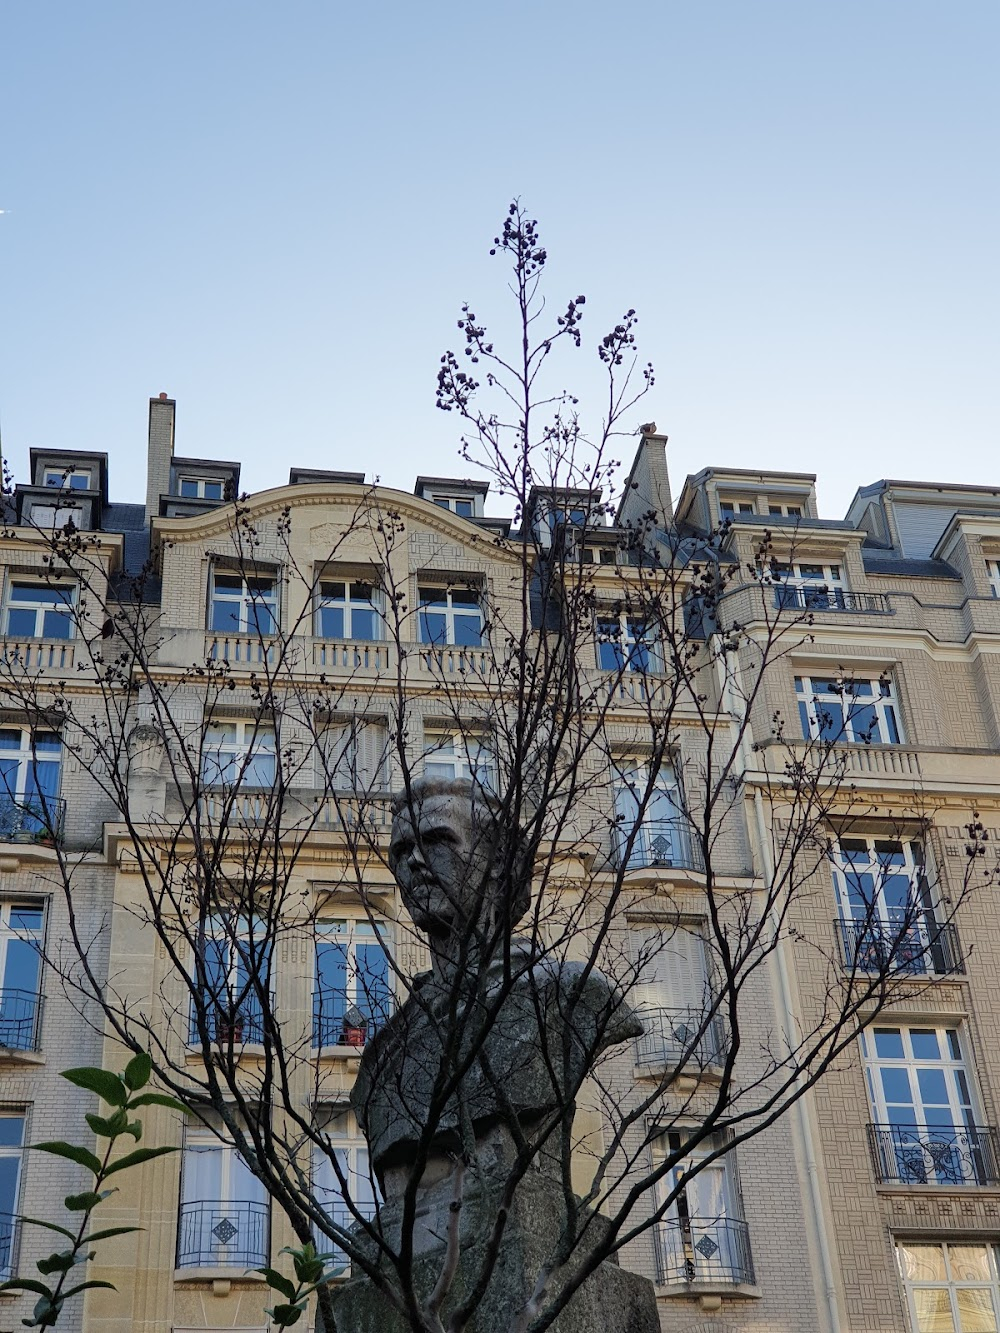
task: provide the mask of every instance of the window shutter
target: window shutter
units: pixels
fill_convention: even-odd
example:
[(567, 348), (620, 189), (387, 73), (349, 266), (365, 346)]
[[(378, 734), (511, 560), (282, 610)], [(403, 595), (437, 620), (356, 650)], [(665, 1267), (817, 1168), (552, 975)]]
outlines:
[(366, 791), (383, 791), (387, 788), (388, 754), (388, 730), (384, 722), (361, 718), (356, 725), (357, 775), (359, 788)]
[(635, 994), (639, 1003), (649, 1007), (698, 1014), (703, 1012), (707, 996), (707, 967), (704, 938), (693, 930), (678, 928), (671, 933), (666, 929), (661, 937), (657, 931), (646, 930), (638, 942), (645, 956), (652, 955), (644, 968)]
[(330, 784), (336, 791), (353, 791), (356, 786), (356, 748), (353, 725), (348, 722), (331, 724), (323, 734), (323, 757), (317, 759), (317, 777), (319, 786)]

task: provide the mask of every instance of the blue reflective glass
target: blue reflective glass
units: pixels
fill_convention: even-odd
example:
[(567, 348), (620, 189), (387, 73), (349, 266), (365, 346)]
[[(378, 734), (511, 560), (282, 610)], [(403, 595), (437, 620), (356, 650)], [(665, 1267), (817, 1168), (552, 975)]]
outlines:
[(325, 605), (320, 608), (319, 617), (319, 633), (321, 637), (341, 639), (345, 637), (344, 630), (344, 612), (343, 607)]
[[(7, 1147), (19, 1146), (23, 1143), (24, 1116), (0, 1115), (0, 1146)], [(0, 1211), (12, 1211), (12, 1208), (7, 1208), (0, 1202)], [(4, 1159), (7, 1161), (16, 1163), (16, 1159)]]
[(482, 639), (482, 629), (481, 620), (478, 615), (474, 616), (456, 614), (454, 618), (455, 632), (455, 644), (461, 646), (480, 646)]
[(879, 1058), (888, 1059), (901, 1059), (904, 1055), (903, 1039), (901, 1033), (898, 1029), (875, 1029), (874, 1036), (876, 1053)]
[(926, 1107), (934, 1105), (948, 1105), (948, 1094), (944, 1072), (941, 1068), (920, 1068), (916, 1071), (921, 1100)]
[(197, 496), (198, 492), (197, 481), (190, 479), (181, 479), (180, 484), (180, 496), (189, 498)]
[(40, 969), (40, 956), (34, 944), (24, 940), (10, 939), (7, 946), (6, 960), (2, 984), (4, 989), (17, 989), (33, 993), (37, 992)]
[(204, 485), (204, 496), (208, 499), (221, 500), (223, 492), (223, 485), (221, 481), (207, 481)]
[(227, 633), (234, 633), (239, 631), (240, 603), (233, 600), (223, 599), (217, 599), (212, 602), (211, 621), (210, 628), (216, 631)]
[(7, 635), (22, 637), (30, 637), (35, 635), (36, 613), (33, 609), (12, 608), (8, 610), (7, 629)]
[(351, 626), (353, 639), (367, 641), (375, 639), (376, 635), (376, 614), (374, 609), (363, 609), (355, 606), (352, 610)]
[(880, 1074), (884, 1097), (887, 1104), (911, 1104), (913, 1100), (907, 1070), (889, 1066), (880, 1069)]
[(849, 715), (854, 739), (865, 744), (881, 744), (882, 740), (877, 713), (873, 705), (868, 706), (852, 704)]
[(422, 609), (419, 616), (420, 642), (440, 645), (447, 643), (447, 620), (446, 615)]
[(43, 621), (43, 636), (52, 639), (66, 639), (70, 637), (71, 619), (67, 611), (52, 610), (44, 612)]
[(911, 1029), (910, 1036), (914, 1057), (921, 1060), (940, 1060), (942, 1056), (939, 1048), (938, 1035), (934, 1029), (927, 1030)]

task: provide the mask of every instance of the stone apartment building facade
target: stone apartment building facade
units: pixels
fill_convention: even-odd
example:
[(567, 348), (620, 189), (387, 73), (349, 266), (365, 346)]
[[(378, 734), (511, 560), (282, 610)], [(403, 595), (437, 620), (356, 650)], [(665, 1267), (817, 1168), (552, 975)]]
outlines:
[[(716, 633), (735, 620), (751, 634), (786, 610), (806, 612), (808, 629), (770, 670), (749, 718), (715, 870), (734, 890), (750, 890), (780, 854), (780, 810), (764, 798), (792, 746), (826, 731), (849, 779), (850, 828), (831, 810), (829, 853), (796, 903), (795, 942), (761, 975), (750, 1010), (746, 1050), (763, 1049), (781, 1026), (806, 1030), (817, 1020), (841, 970), (861, 969), (895, 929), (893, 911), (922, 894), (910, 965), (915, 985), (852, 1044), (816, 1090), (691, 1188), (682, 1210), (627, 1247), (622, 1260), (655, 1282), (664, 1333), (889, 1333), (1000, 1329), (1000, 1020), (993, 942), (1000, 926), (996, 893), (963, 900), (946, 927), (935, 924), (962, 895), (973, 810), (988, 832), (1000, 829), (1000, 495), (985, 488), (880, 481), (859, 490), (844, 520), (820, 519), (813, 476), (706, 468), (671, 502), (664, 438), (651, 431), (642, 438), (631, 476), (636, 510), (657, 512), (658, 540), (688, 541), (694, 551), (720, 528), (734, 572), (716, 610)], [(245, 750), (261, 614), (300, 644), (308, 671), (349, 678), (358, 712), (376, 719), (364, 732), (345, 731), (353, 772), (389, 792), (399, 783), (398, 768), (378, 722), (395, 665), (369, 590), (376, 563), (388, 585), (441, 624), (431, 655), (414, 628), (406, 681), (416, 727), (405, 740), (417, 768), (458, 776), (492, 760), (457, 738), (435, 687), (445, 673), (474, 682), (476, 660), (487, 653), (484, 606), (516, 607), (516, 532), (484, 511), (487, 487), (464, 479), (419, 477), (413, 494), (365, 486), (363, 474), (291, 468), (289, 483), (240, 501), (252, 518), (257, 587), (234, 560), (233, 499), (239, 492), (239, 463), (186, 458), (175, 452), (175, 403), (151, 399), (147, 493), (144, 506), (110, 502), (106, 456), (58, 448), (32, 451), (30, 478), (17, 489), (0, 553), (7, 669), (42, 673), (67, 691), (84, 689), (35, 532), (71, 519), (82, 533), (97, 533), (110, 587), (153, 553), (156, 569), (147, 589), (162, 642), (158, 664), (179, 675), (199, 660), (225, 663), (234, 686), (225, 708), (215, 714), (217, 759)], [(63, 1193), (80, 1186), (73, 1171), (24, 1147), (37, 1140), (79, 1137), (86, 1096), (58, 1079), (58, 1070), (121, 1059), (97, 1017), (40, 968), (34, 940), (54, 952), (69, 927), (54, 858), (73, 856), (76, 929), (95, 942), (92, 964), (137, 1005), (151, 1006), (171, 985), (165, 950), (143, 921), (118, 814), (75, 746), (62, 753), (57, 723), (40, 738), (9, 708), (0, 720), (0, 1269), (22, 1275), (52, 1246), (17, 1216), (50, 1216)], [(248, 1270), (295, 1238), (232, 1152), (168, 1111), (150, 1111), (148, 1142), (175, 1142), (182, 1151), (144, 1166), (109, 1207), (108, 1223), (137, 1223), (138, 1235), (102, 1247), (93, 1276), (113, 1281), (119, 1291), (90, 1293), (60, 1326), (139, 1333), (262, 1332), (267, 1326), (264, 1286)], [(332, 885), (343, 861), (343, 814), (319, 819), (294, 871), (295, 891), (329, 902), (322, 930), (312, 942), (284, 945), (275, 963), (277, 1006), (289, 1024), (314, 1033), (316, 1082), (299, 1090), (329, 1106), (346, 1162), (362, 1181), (363, 1141), (345, 1108), (364, 1036), (350, 1035), (350, 1010), (363, 1000), (344, 977), (364, 966), (376, 972), (401, 908), (389, 872), (374, 866), (367, 893), (380, 902), (386, 940), (372, 937), (365, 914)], [(652, 822), (631, 863), (635, 882), (668, 886), (698, 919), (698, 864), (676, 845), (661, 855), (655, 838), (675, 836)], [(583, 519), (587, 558), (609, 601), (626, 576), (616, 563), (613, 530)], [(616, 1075), (641, 1089), (670, 1053), (655, 1021)], [(136, 790), (157, 818), (169, 822), (177, 810), (160, 761), (135, 766)], [(372, 527), (350, 522), (364, 495), (393, 515), (405, 536), (377, 553)], [(676, 1013), (675, 977), (655, 978), (650, 1013)], [(180, 726), (201, 724), (197, 692), (172, 695)], [(25, 1303), (0, 1294), (0, 1333), (18, 1326)], [(597, 677), (621, 647), (596, 639), (587, 669)], [(695, 771), (702, 758), (682, 726), (676, 767)], [(38, 802), (58, 814), (58, 849), (37, 820)], [(397, 935), (402, 970), (417, 971), (420, 951)], [(298, 584), (282, 575), (283, 564), (327, 572)], [(317, 993), (336, 992), (338, 1009), (318, 1020)], [(273, 779), (274, 748), (261, 750), (261, 784)], [(628, 746), (631, 705), (622, 692), (621, 745)], [(586, 1129), (601, 1134), (596, 1105), (581, 1111)], [(475, 687), (467, 689), (469, 729), (477, 733)], [(881, 885), (878, 912), (865, 902), (865, 884)], [(475, 597), (455, 591), (461, 580), (482, 590)]]

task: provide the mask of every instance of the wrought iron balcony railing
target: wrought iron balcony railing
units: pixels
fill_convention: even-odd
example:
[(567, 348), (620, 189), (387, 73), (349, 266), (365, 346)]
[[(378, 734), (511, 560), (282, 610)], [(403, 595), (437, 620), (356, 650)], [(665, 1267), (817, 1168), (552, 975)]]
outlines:
[(320, 987), (314, 992), (313, 1023), (313, 1046), (319, 1049), (334, 1046), (363, 1047), (385, 1023), (394, 1011), (396, 1001), (389, 995), (362, 996), (356, 999), (340, 988)]
[(1000, 1153), (996, 1128), (989, 1126), (944, 1124), (923, 1127), (897, 1124), (869, 1124), (868, 1129), (869, 1143), (876, 1179), (881, 1183), (912, 1185), (934, 1185), (967, 1186), (1000, 1184)]
[(37, 992), (5, 987), (0, 989), (0, 1049), (27, 1051), (39, 1050), (43, 996)]
[(29, 842), (48, 844), (61, 840), (65, 817), (66, 801), (60, 798), (39, 794), (19, 796), (4, 792), (0, 794), (0, 841)]
[(692, 842), (687, 821), (680, 817), (675, 819), (644, 821), (637, 831), (630, 850), (627, 841), (632, 829), (619, 826), (614, 831), (616, 861), (620, 865), (624, 862), (627, 870), (659, 867), (668, 868), (701, 869), (701, 859)]
[[(255, 997), (248, 997), (231, 1009), (224, 1009), (221, 1005), (213, 1008), (210, 1001), (206, 1000), (205, 1022), (208, 1029), (209, 1039), (227, 1047), (231, 1041), (234, 1046), (259, 1045), (264, 1042), (264, 1023), (262, 1010)], [(189, 1031), (189, 1042), (196, 1045), (200, 1040), (197, 1012), (192, 1012)]]
[(643, 1034), (636, 1039), (636, 1060), (638, 1064), (650, 1066), (670, 1066), (676, 1064), (686, 1055), (685, 1072), (695, 1073), (706, 1067), (722, 1065), (725, 1058), (725, 1038), (724, 1025), (718, 1016), (711, 1017), (706, 1024), (702, 1015), (683, 1010), (642, 1006), (637, 1012), (643, 1027)]
[(965, 969), (956, 926), (952, 923), (940, 924), (922, 912), (917, 918), (898, 925), (877, 920), (836, 920), (834, 926), (840, 940), (844, 962), (847, 969), (872, 973), (888, 972), (918, 975), (940, 975), (963, 974)]
[(787, 584), (779, 583), (774, 586), (774, 605), (778, 609), (884, 615), (892, 613), (888, 598), (885, 594), (876, 592), (858, 592), (818, 585)]
[(269, 1255), (269, 1208), (266, 1203), (245, 1201), (199, 1201), (180, 1204), (178, 1220), (177, 1268), (230, 1268), (242, 1270), (267, 1264)]
[(19, 1217), (8, 1213), (0, 1213), (0, 1280), (6, 1280), (14, 1276), (19, 1226)]
[(755, 1284), (755, 1276), (748, 1227), (745, 1221), (728, 1218), (689, 1218), (664, 1221), (655, 1230), (659, 1281), (664, 1284), (702, 1282), (724, 1284)]
[[(333, 1223), (348, 1233), (358, 1224), (355, 1215), (344, 1203), (340, 1202), (325, 1207), (324, 1211)], [(349, 1264), (349, 1258), (343, 1249), (317, 1228), (314, 1232), (314, 1242), (319, 1252), (333, 1254), (333, 1264)], [(375, 1217), (376, 1205), (374, 1201), (355, 1200), (355, 1210), (369, 1222)]]

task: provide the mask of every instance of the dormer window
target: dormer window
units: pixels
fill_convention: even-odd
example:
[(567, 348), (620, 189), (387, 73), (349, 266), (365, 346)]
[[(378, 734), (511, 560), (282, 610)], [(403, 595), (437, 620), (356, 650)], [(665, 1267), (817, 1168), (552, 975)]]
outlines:
[(722, 520), (733, 520), (740, 516), (756, 514), (755, 506), (752, 501), (728, 500), (720, 500), (720, 514)]
[(75, 504), (62, 503), (58, 504), (31, 504), (29, 519), (30, 523), (38, 528), (48, 530), (57, 530), (65, 528), (72, 522), (75, 528), (81, 528), (81, 507)]
[(474, 501), (470, 498), (434, 495), (433, 503), (437, 506), (448, 510), (458, 516), (472, 519), (475, 515), (475, 508)]
[(791, 504), (769, 503), (768, 512), (769, 516), (776, 517), (786, 517), (794, 520), (802, 518), (802, 508), (801, 504)]
[(195, 498), (219, 501), (224, 499), (224, 481), (218, 478), (196, 477), (182, 477), (178, 480), (178, 493), (183, 498)]
[(61, 489), (84, 490), (90, 490), (92, 474), (90, 469), (45, 467), (43, 477), (43, 486)]

